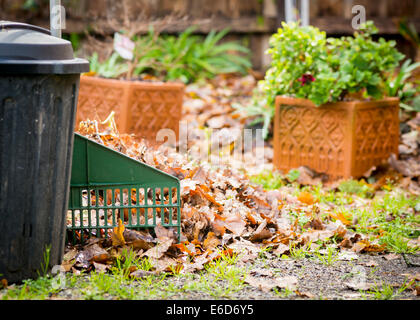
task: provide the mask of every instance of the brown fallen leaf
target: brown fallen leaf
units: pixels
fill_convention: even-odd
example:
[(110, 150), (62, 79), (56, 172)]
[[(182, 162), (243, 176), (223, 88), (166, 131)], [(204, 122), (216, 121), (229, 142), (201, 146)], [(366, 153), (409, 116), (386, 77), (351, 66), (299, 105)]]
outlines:
[(170, 272), (173, 270), (179, 270), (183, 267), (179, 268), (179, 263), (173, 258), (166, 256), (162, 256), (161, 258), (157, 259), (152, 258), (149, 260), (153, 267), (157, 273), (166, 272)]
[(234, 240), (233, 243), (229, 244), (228, 247), (236, 252), (238, 252), (238, 257), (239, 261), (246, 262), (252, 261), (256, 259), (261, 251), (261, 247), (247, 240), (245, 240), (241, 238), (238, 242), (238, 240)]
[(65, 253), (63, 257), (63, 261), (68, 261), (72, 260), (76, 257), (77, 253), (77, 250), (75, 249), (71, 249), (71, 250)]
[(331, 213), (329, 214), (333, 219), (340, 220), (343, 224), (347, 226), (351, 225), (352, 222), (351, 217), (346, 216), (344, 213), (338, 212), (336, 213)]
[(248, 212), (246, 216), (251, 225), (257, 225), (257, 221), (255, 216), (254, 218), (254, 215), (250, 212)]
[(92, 257), (91, 261), (94, 262), (100, 263), (104, 263), (109, 262), (111, 257), (109, 253), (107, 252), (103, 252), (105, 253), (98, 254)]
[(246, 222), (244, 221), (239, 213), (233, 213), (226, 217), (225, 221), (224, 222), (225, 227), (229, 230), (234, 234), (238, 236), (240, 236), (245, 230), (246, 226)]
[(415, 177), (417, 173), (414, 166), (411, 166), (409, 162), (396, 160), (398, 159), (397, 158), (395, 154), (391, 154), (391, 155), (388, 160), (392, 168), (403, 175), (403, 176), (410, 177)]
[(339, 247), (342, 248), (348, 248), (348, 249), (352, 248), (353, 244), (350, 239), (344, 239), (340, 242)]
[(78, 253), (76, 249), (73, 249), (69, 251), (63, 256), (63, 260), (61, 264), (61, 265), (67, 273), (68, 272), (69, 272), (76, 262), (75, 258), (77, 254)]
[(160, 242), (154, 247), (150, 249), (143, 254), (143, 256), (147, 256), (150, 258), (156, 259), (160, 259), (168, 250), (170, 247), (174, 242), (174, 240), (169, 238), (165, 238), (167, 239), (161, 239), (161, 242)]
[(171, 238), (175, 240), (177, 240), (177, 237), (173, 229), (166, 228), (161, 225), (161, 223), (158, 223), (154, 229), (157, 239), (166, 238)]
[(299, 296), (304, 298), (308, 298), (310, 299), (314, 298), (314, 295), (307, 291), (304, 291), (302, 292), (298, 290), (296, 290), (295, 293)]
[(154, 245), (155, 244), (142, 239), (138, 239), (131, 242), (127, 242), (126, 244), (130, 247), (135, 250), (147, 250), (153, 247)]
[(96, 271), (101, 272), (105, 272), (110, 269), (110, 266), (102, 263), (93, 262), (93, 265)]
[(300, 173), (298, 178), (296, 182), (302, 185), (317, 185), (320, 183), (324, 182), (329, 179), (327, 178), (329, 177), (324, 174), (320, 174), (314, 171), (307, 167), (303, 166), (302, 166), (297, 169)]
[(225, 224), (224, 221), (218, 220), (217, 219), (213, 222), (211, 222), (211, 227), (214, 232), (217, 236), (222, 236), (225, 234), (226, 230)]
[(253, 242), (261, 241), (262, 240), (271, 238), (274, 235), (266, 228), (267, 224), (267, 220), (264, 220), (255, 231), (251, 236), (249, 240)]
[(279, 243), (277, 248), (275, 249), (274, 249), (273, 253), (277, 255), (279, 255), (286, 254), (290, 249), (290, 247), (289, 246), (282, 243)]
[(204, 249), (208, 250), (213, 249), (219, 245), (221, 244), (220, 240), (217, 238), (214, 232), (209, 232), (206, 238), (203, 243), (203, 245)]
[(361, 241), (360, 241), (353, 245), (353, 246), (352, 250), (357, 253), (362, 252), (367, 245), (367, 244)]
[(313, 217), (310, 222), (309, 222), (303, 227), (307, 229), (310, 228), (311, 228), (315, 230), (325, 230), (325, 227), (320, 219), (316, 217)]
[(208, 255), (209, 255), (209, 251), (205, 251), (202, 255), (198, 256), (195, 258), (193, 263), (184, 263), (184, 264), (183, 272), (192, 272), (199, 271), (204, 269), (204, 265), (208, 263), (211, 259)]
[(79, 267), (85, 268), (89, 268), (90, 265), (94, 262), (98, 262), (105, 263), (111, 260), (112, 258), (110, 254), (96, 243), (95, 244), (85, 247), (83, 251), (79, 252), (75, 257), (75, 265)]
[(378, 245), (370, 243), (369, 241), (365, 239), (358, 242), (353, 246), (353, 251), (357, 252), (355, 253), (364, 252), (382, 252), (385, 250), (385, 246), (383, 245)]
[(312, 242), (313, 243), (319, 240), (324, 241), (334, 236), (334, 231), (330, 230), (309, 230), (309, 231), (302, 233), (302, 235), (301, 236), (305, 244), (306, 243)]
[(311, 205), (314, 204), (315, 201), (311, 193), (304, 191), (299, 194), (298, 199), (299, 201), (307, 205)]
[(126, 242), (125, 241), (123, 234), (125, 228), (123, 224), (121, 219), (118, 219), (118, 226), (114, 228), (113, 227), (113, 232), (111, 236), (112, 241), (112, 245), (115, 246), (125, 245)]

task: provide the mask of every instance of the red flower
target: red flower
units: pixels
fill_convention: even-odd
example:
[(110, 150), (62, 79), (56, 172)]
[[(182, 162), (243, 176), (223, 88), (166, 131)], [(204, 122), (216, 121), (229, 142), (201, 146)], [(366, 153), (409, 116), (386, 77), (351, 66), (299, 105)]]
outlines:
[(300, 84), (303, 86), (310, 82), (314, 82), (316, 79), (310, 74), (305, 74), (300, 78), (297, 80), (302, 83)]

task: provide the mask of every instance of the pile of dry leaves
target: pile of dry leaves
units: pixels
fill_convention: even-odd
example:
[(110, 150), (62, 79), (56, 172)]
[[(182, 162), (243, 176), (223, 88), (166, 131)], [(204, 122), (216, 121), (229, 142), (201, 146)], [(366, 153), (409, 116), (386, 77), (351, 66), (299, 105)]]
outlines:
[(416, 117), (404, 123), (405, 129), (401, 136), (401, 139), (399, 149), (399, 160), (397, 160), (395, 156), (391, 156), (389, 162), (393, 169), (406, 178), (406, 184), (408, 189), (415, 194), (420, 195), (420, 113), (417, 113)]
[[(347, 227), (352, 223), (344, 217), (337, 215), (331, 207), (315, 202), (311, 194), (304, 192), (295, 197), (285, 187), (280, 190), (266, 191), (261, 186), (253, 184), (242, 170), (233, 165), (221, 164), (214, 166), (208, 162), (190, 158), (192, 154), (181, 154), (166, 146), (156, 147), (129, 135), (119, 134), (111, 117), (103, 124), (86, 120), (80, 124), (79, 133), (93, 140), (179, 178), (181, 182), (181, 214), (182, 228), (181, 243), (177, 243), (175, 231), (166, 229), (159, 225), (152, 230), (137, 231), (129, 230), (121, 223), (115, 228), (108, 239), (91, 238), (85, 245), (68, 248), (63, 264), (66, 270), (76, 272), (82, 269), (106, 270), (125, 249), (133, 249), (138, 257), (148, 257), (153, 266), (153, 272), (192, 272), (203, 269), (206, 264), (223, 255), (239, 254), (239, 260), (245, 262), (254, 260), (264, 247), (269, 247), (278, 255), (289, 253), (290, 248), (312, 243), (312, 249), (316, 250), (318, 240), (324, 241), (335, 238), (344, 260), (359, 252), (383, 252), (385, 247), (369, 241), (362, 235), (351, 232)], [(256, 82), (252, 77), (238, 78), (217, 78), (218, 85), (210, 83), (201, 87), (193, 85), (188, 87), (184, 110), (184, 120), (188, 121), (192, 129), (221, 128), (228, 130), (223, 136), (233, 141), (237, 138), (234, 133), (243, 129), (245, 123), (236, 117), (231, 102), (249, 99)], [(415, 190), (419, 177), (419, 117), (410, 124), (414, 129), (402, 137), (401, 160), (391, 159), (391, 165), (409, 180), (410, 187)], [(307, 216), (307, 222), (304, 226), (298, 225), (298, 219), (291, 216), (292, 212)], [(306, 176), (307, 183), (317, 181), (312, 173), (302, 170), (301, 179)], [(272, 154), (270, 144), (263, 146), (269, 163)], [(143, 276), (144, 272), (133, 267), (132, 276)], [(329, 220), (321, 219), (321, 213), (331, 212)], [(187, 150), (193, 149), (196, 144), (192, 139)], [(252, 168), (246, 164), (248, 170)]]

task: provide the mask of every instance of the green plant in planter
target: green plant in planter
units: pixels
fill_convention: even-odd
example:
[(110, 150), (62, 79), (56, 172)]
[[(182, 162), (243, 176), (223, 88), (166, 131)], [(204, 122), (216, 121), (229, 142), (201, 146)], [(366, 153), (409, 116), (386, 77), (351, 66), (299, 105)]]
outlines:
[[(318, 106), (330, 102), (343, 101), (353, 99), (380, 99), (388, 94), (388, 80), (394, 73), (400, 62), (404, 57), (395, 47), (395, 41), (387, 41), (381, 38), (376, 42), (372, 37), (378, 32), (372, 22), (367, 22), (353, 37), (327, 38), (326, 33), (312, 26), (303, 27), (296, 23), (283, 23), (283, 27), (270, 38), (270, 49), (266, 52), (272, 55), (271, 67), (267, 72), (264, 80), (259, 83), (260, 93), (266, 94), (266, 104), (274, 110), (275, 98), (280, 95), (309, 99)], [(265, 123), (264, 128), (268, 128), (272, 118), (268, 119), (266, 111), (261, 104), (262, 99), (256, 98), (252, 104), (253, 108), (247, 106), (244, 111), (250, 115), (259, 116)], [(257, 112), (260, 105), (261, 111)]]
[(95, 72), (98, 75), (105, 78), (117, 78), (128, 71), (128, 65), (123, 63), (121, 58), (119, 57), (118, 53), (114, 53), (107, 59), (103, 62), (99, 62), (98, 54), (95, 52), (89, 59), (91, 72)]
[[(339, 72), (339, 79), (344, 85), (341, 98), (344, 98), (344, 94), (363, 92), (363, 98), (382, 99), (387, 92), (386, 84), (389, 77), (392, 77), (401, 60), (405, 57), (397, 50), (395, 41), (387, 41), (381, 37), (377, 42), (372, 39), (372, 35), (377, 34), (378, 31), (372, 22), (368, 22), (361, 28), (361, 32), (355, 32), (354, 37), (344, 37), (340, 39), (329, 39), (331, 54), (333, 68)], [(343, 99), (331, 100), (336, 101)]]
[(408, 111), (413, 111), (420, 112), (420, 96), (416, 95), (419, 93), (419, 88), (418, 83), (409, 82), (409, 78), (412, 76), (412, 72), (419, 67), (420, 67), (420, 63), (411, 63), (410, 58), (404, 62), (396, 76), (390, 78), (386, 81), (386, 85), (387, 95), (394, 97), (399, 97), (400, 101), (400, 107)]
[(245, 73), (251, 65), (249, 58), (238, 55), (238, 53), (250, 54), (248, 49), (234, 41), (219, 43), (228, 33), (228, 29), (219, 32), (211, 31), (205, 38), (193, 34), (194, 29), (193, 27), (186, 30), (178, 36), (164, 35), (156, 38), (156, 42), (158, 50), (154, 51), (156, 61), (155, 72), (158, 76), (163, 77), (169, 81), (178, 79), (186, 83), (196, 81), (200, 79), (206, 79), (211, 78), (218, 74), (236, 72)]
[(148, 33), (146, 35), (138, 36), (134, 36), (133, 41), (135, 42), (134, 57), (133, 65), (134, 65), (133, 75), (138, 76), (142, 74), (152, 74), (161, 72), (160, 66), (159, 59), (163, 54), (161, 46), (159, 44), (159, 35), (155, 32), (153, 28), (150, 28)]
[(318, 29), (311, 26), (305, 27), (300, 27), (298, 23), (283, 23), (283, 28), (279, 30), (277, 34), (274, 34), (270, 40), (270, 48), (267, 52), (272, 56), (271, 68), (267, 71), (265, 79), (262, 83), (262, 89), (267, 95), (267, 102), (270, 106), (274, 106), (276, 96), (281, 95), (290, 95), (303, 98), (307, 98), (313, 101), (318, 105), (325, 103), (329, 100), (331, 95), (337, 97), (342, 93), (337, 90), (338, 82), (337, 84), (338, 73), (334, 71), (329, 60), (330, 58), (328, 54), (326, 33)]
[(263, 82), (263, 86), (268, 96), (268, 102), (273, 105), (277, 95), (285, 95), (312, 100), (317, 105), (344, 100), (354, 94), (367, 98), (380, 99), (386, 94), (385, 84), (388, 78), (393, 74), (399, 63), (405, 57), (395, 47), (395, 41), (387, 41), (382, 38), (375, 42), (372, 37), (378, 31), (371, 21), (361, 27), (360, 32), (355, 32), (353, 37), (327, 38), (325, 33), (313, 27), (300, 27), (297, 23), (285, 24), (270, 40), (271, 48), (267, 51), (273, 56), (273, 62)]
[(129, 78), (136, 77), (147, 74), (152, 75), (161, 80), (170, 81), (179, 80), (185, 83), (189, 83), (205, 79), (213, 78), (216, 74), (231, 73), (246, 73), (251, 66), (249, 58), (249, 49), (237, 42), (231, 41), (221, 43), (222, 39), (226, 36), (229, 30), (226, 29), (220, 32), (212, 31), (205, 37), (193, 34), (194, 27), (187, 29), (179, 35), (160, 35), (151, 28), (146, 35), (136, 36), (131, 39), (135, 42), (134, 57), (133, 61), (124, 61), (115, 53), (103, 63), (99, 63), (97, 55), (93, 55), (90, 59), (91, 63), (91, 70), (104, 77), (109, 78), (120, 77), (123, 73)]

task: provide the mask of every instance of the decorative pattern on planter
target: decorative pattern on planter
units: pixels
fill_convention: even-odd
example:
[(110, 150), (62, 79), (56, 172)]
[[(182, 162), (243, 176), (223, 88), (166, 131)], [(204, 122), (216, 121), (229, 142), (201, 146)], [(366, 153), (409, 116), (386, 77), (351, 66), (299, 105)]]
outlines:
[(345, 109), (335, 110), (324, 108), (322, 111), (301, 106), (295, 107), (285, 107), (280, 109), (279, 122), (275, 122), (279, 125), (275, 135), (275, 140), (279, 150), (276, 159), (276, 164), (279, 169), (286, 171), (301, 166), (316, 167), (317, 171), (335, 171), (342, 172), (345, 166), (345, 147), (346, 143), (345, 138), (346, 124), (344, 120), (347, 116)]
[(174, 131), (178, 140), (179, 130), (179, 123), (181, 119), (182, 113), (180, 109), (182, 105), (183, 93), (178, 85), (168, 86), (163, 91), (161, 86), (152, 84), (146, 87), (145, 85), (139, 86), (135, 84), (132, 86), (129, 100), (130, 112), (127, 116), (127, 132), (142, 132), (142, 136), (146, 138), (150, 141), (155, 141), (157, 133), (162, 129), (170, 129)]
[[(355, 149), (355, 160), (360, 168), (369, 168), (381, 162), (386, 156), (392, 153), (398, 154), (399, 130), (399, 123), (394, 119), (398, 119), (398, 105), (394, 105), (386, 108), (379, 108), (375, 107), (356, 110), (356, 126)], [(358, 170), (355, 175), (363, 175), (364, 172), (359, 171)]]
[(126, 103), (128, 94), (128, 87), (123, 83), (117, 80), (112, 80), (98, 79), (85, 77), (81, 77), (81, 83), (79, 93), (76, 122), (76, 130), (79, 122), (88, 119), (93, 120), (105, 120), (113, 110), (115, 113), (115, 117), (117, 122), (121, 119), (121, 111)]
[(318, 172), (326, 173), (333, 179), (342, 178), (359, 177), (372, 167), (387, 159), (390, 154), (398, 152), (398, 100), (390, 99), (377, 102), (349, 102), (325, 105), (317, 107), (309, 100), (278, 97), (277, 101), (274, 134), (274, 163), (277, 168), (285, 172), (300, 166), (306, 166)]
[(93, 77), (82, 76), (81, 81), (76, 123), (76, 128), (80, 121), (88, 119), (95, 120), (105, 120), (111, 111), (115, 111), (115, 118), (118, 128), (121, 133), (132, 133), (155, 144), (157, 133), (162, 129), (170, 129), (174, 131), (178, 140), (179, 123), (182, 113), (182, 105), (185, 87), (183, 84), (175, 83), (149, 83), (145, 82), (105, 79)]

